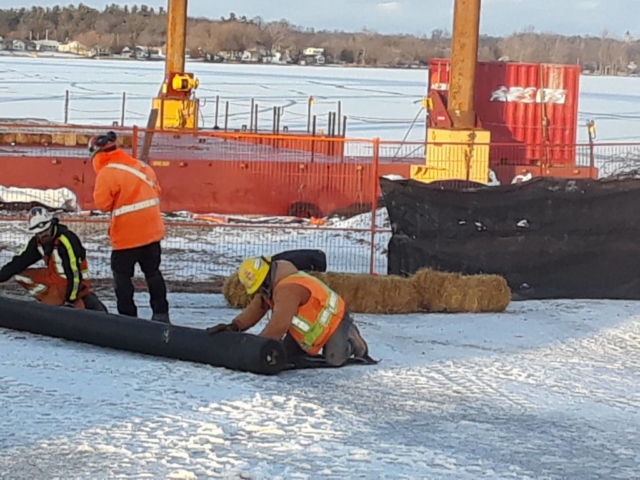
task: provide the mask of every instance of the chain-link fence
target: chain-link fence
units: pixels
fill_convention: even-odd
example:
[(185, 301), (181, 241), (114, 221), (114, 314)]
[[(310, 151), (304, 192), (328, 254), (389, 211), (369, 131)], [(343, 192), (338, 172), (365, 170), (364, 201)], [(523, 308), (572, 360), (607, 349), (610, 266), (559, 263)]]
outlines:
[[(336, 218), (328, 220), (321, 225), (313, 225), (310, 220), (260, 222), (256, 223), (218, 224), (165, 217), (167, 234), (162, 242), (163, 252), (162, 270), (174, 291), (199, 285), (204, 289), (218, 287), (221, 280), (235, 271), (243, 259), (257, 255), (269, 255), (285, 250), (309, 248), (322, 250), (327, 254), (328, 268), (334, 271), (361, 273), (369, 272), (385, 274), (387, 270), (386, 255), (390, 232), (385, 209), (379, 209), (375, 218), (370, 212), (345, 219)], [(58, 214), (60, 222), (66, 225), (80, 237), (87, 251), (93, 278), (102, 281), (110, 280), (110, 242), (107, 234), (108, 218), (88, 218), (73, 214)], [(23, 211), (15, 215), (5, 213), (0, 223), (0, 265), (6, 264), (30, 239)]]
[[(249, 132), (194, 131), (190, 132), (147, 131), (135, 128), (118, 128), (120, 146), (138, 158), (144, 157), (157, 173), (163, 189), (162, 206), (167, 227), (162, 268), (174, 289), (195, 285), (216, 285), (248, 256), (301, 248), (318, 248), (326, 252), (331, 271), (386, 274), (388, 243), (392, 232), (380, 194), (378, 177), (395, 175), (404, 178), (442, 166), (445, 159), (463, 181), (474, 171), (475, 153), (467, 147), (443, 149), (445, 145), (403, 142), (387, 142), (298, 135), (260, 135)], [(0, 265), (10, 260), (29, 239), (24, 220), (30, 205), (45, 205), (80, 236), (87, 249), (93, 278), (110, 280), (110, 242), (107, 234), (108, 216), (94, 210), (92, 197), (95, 175), (85, 147), (89, 137), (105, 128), (40, 125), (0, 125)], [(503, 154), (501, 159), (490, 158), (495, 184), (525, 181), (532, 176), (606, 177), (640, 169), (640, 145), (634, 144), (538, 147), (490, 144), (473, 147)], [(517, 163), (512, 158), (527, 157), (533, 151), (548, 152), (547, 161)], [(576, 162), (553, 164), (553, 159), (563, 158), (570, 151)], [(560, 149), (555, 154), (549, 148)]]

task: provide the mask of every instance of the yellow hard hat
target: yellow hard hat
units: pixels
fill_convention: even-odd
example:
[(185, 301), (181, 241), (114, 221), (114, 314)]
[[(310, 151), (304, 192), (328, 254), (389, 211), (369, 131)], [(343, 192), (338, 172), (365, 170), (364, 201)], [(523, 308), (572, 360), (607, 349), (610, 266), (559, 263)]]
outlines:
[(244, 260), (239, 268), (238, 275), (239, 279), (243, 286), (245, 287), (247, 294), (251, 295), (258, 291), (268, 276), (271, 264), (271, 257), (254, 257)]

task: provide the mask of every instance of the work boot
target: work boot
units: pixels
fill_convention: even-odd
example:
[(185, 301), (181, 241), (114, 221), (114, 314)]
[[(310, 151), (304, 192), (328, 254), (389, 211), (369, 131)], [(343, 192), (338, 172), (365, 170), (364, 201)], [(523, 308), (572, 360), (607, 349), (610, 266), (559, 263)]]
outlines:
[(153, 313), (151, 320), (154, 321), (160, 322), (162, 323), (171, 324), (170, 320), (169, 313)]

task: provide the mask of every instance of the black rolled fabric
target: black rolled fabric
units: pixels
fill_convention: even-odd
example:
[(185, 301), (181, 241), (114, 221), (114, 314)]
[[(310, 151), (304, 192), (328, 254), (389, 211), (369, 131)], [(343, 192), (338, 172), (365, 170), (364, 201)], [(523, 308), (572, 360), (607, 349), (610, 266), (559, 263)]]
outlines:
[(224, 333), (209, 335), (202, 329), (172, 325), (137, 318), (86, 310), (55, 307), (33, 302), (0, 297), (0, 327), (75, 341), (120, 350), (205, 364), (258, 374), (273, 375), (289, 368), (282, 342), (244, 333)]

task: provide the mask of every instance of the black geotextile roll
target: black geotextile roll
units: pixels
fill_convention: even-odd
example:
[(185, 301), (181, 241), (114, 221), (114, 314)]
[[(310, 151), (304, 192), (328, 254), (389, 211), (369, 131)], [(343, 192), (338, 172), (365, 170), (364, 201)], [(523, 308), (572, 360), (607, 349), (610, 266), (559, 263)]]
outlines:
[(212, 365), (240, 371), (272, 375), (288, 368), (286, 354), (281, 342), (244, 333), (222, 333), (211, 336), (201, 329), (172, 325), (136, 318), (85, 310), (62, 307), (54, 307), (33, 302), (0, 297), (0, 327), (23, 331), (121, 350)]
[(464, 188), (431, 185), (409, 180), (392, 181), (382, 178), (380, 182), (389, 214), (393, 232), (389, 247), (388, 274), (410, 275), (422, 268), (473, 275), (482, 273), (502, 275), (507, 281), (516, 299), (574, 298), (609, 299), (640, 299), (640, 180), (631, 178), (602, 180), (550, 178), (537, 178), (521, 184), (492, 187)]

